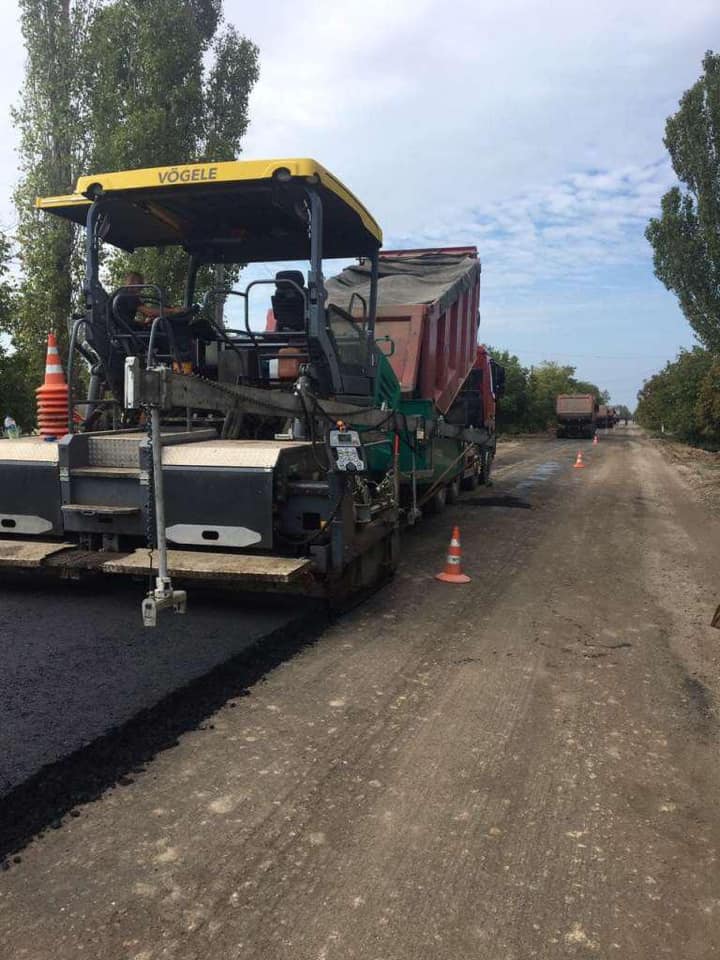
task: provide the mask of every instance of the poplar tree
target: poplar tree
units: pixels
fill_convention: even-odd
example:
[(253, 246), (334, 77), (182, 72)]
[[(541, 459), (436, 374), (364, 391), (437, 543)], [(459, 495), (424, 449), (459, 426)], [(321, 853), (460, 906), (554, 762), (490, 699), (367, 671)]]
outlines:
[[(0, 436), (2, 436), (2, 422), (7, 414), (11, 415), (24, 432), (30, 430), (34, 421), (34, 396), (32, 380), (28, 376), (26, 357), (6, 350), (3, 337), (0, 341)], [(15, 288), (9, 268), (12, 255), (10, 240), (0, 232), (0, 333), (8, 332), (16, 314), (17, 301)]]
[(703, 75), (681, 98), (678, 111), (667, 120), (664, 142), (669, 152), (674, 170), (683, 187), (674, 187), (662, 197), (661, 216), (650, 221), (645, 235), (653, 247), (655, 273), (668, 289), (677, 295), (681, 309), (700, 341), (710, 350), (720, 353), (720, 55), (708, 52), (703, 61)]
[[(17, 238), (22, 272), (17, 311), (10, 330), (16, 348), (31, 352), (41, 370), (42, 344), (49, 328), (64, 336), (73, 310), (81, 305), (81, 230), (62, 220), (33, 210), (36, 196), (69, 193), (79, 175), (148, 166), (228, 159), (237, 156), (248, 122), (248, 97), (258, 76), (258, 51), (255, 45), (223, 21), (222, 0), (18, 0), (22, 32), (26, 48), (25, 80), (14, 121), (20, 132), (20, 181), (14, 197), (18, 216)], [(176, 295), (181, 285), (181, 259), (178, 251), (145, 251), (132, 258), (132, 265)], [(113, 254), (107, 263), (116, 277), (124, 268), (129, 258)]]
[[(248, 98), (258, 76), (258, 47), (222, 21), (222, 0), (114, 0), (99, 9), (93, 21), (90, 40), (95, 68), (88, 84), (90, 103), (90, 123), (93, 139), (90, 164), (94, 172), (233, 159), (240, 154), (240, 143), (248, 125)], [(115, 285), (128, 268), (140, 270), (148, 280), (163, 286), (176, 301), (181, 294), (187, 257), (179, 248), (140, 251), (131, 256), (114, 253), (108, 264)]]
[(83, 71), (77, 68), (85, 56), (88, 27), (97, 8), (97, 0), (19, 0), (18, 4), (22, 34), (26, 50), (25, 78), (19, 105), (13, 112), (13, 120), (19, 131), (20, 181), (14, 195), (18, 221), (16, 236), (22, 279), (10, 331), (16, 348), (36, 358), (36, 369), (41, 369), (43, 361), (43, 343), (49, 329), (55, 329), (62, 338), (73, 308), (73, 279), (79, 273), (76, 249), (78, 230), (69, 223), (40, 213), (33, 208), (36, 196), (68, 193), (88, 158), (87, 117), (83, 86)]

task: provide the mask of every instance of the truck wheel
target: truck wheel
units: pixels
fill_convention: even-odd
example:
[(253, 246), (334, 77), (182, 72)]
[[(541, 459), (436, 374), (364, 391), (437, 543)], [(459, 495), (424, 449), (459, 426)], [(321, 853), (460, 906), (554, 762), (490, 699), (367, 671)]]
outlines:
[(491, 450), (483, 450), (481, 454), (480, 473), (479, 479), (481, 484), (490, 485), (491, 482), (490, 478), (492, 467), (493, 458)]
[(456, 477), (446, 488), (446, 502), (451, 505), (458, 502), (460, 490), (460, 478)]
[(444, 510), (447, 500), (447, 488), (443, 486), (438, 488), (427, 501), (424, 506), (425, 511), (430, 515), (435, 515), (439, 514)]
[(385, 553), (382, 565), (383, 574), (387, 577), (393, 576), (399, 563), (400, 551), (400, 536), (399, 532), (396, 528), (386, 542)]
[(461, 489), (467, 491), (471, 491), (477, 488), (479, 481), (478, 475), (479, 473), (479, 463), (477, 459), (473, 466), (470, 474), (462, 478), (460, 482)]

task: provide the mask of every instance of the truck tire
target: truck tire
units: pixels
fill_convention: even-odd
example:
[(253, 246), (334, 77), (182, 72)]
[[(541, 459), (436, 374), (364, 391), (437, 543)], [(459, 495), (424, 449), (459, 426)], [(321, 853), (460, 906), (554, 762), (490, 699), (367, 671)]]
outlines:
[(460, 491), (460, 478), (458, 475), (446, 488), (446, 502), (451, 505), (458, 502)]
[(491, 474), (494, 450), (485, 449), (481, 452), (480, 459), (480, 467), (479, 482), (484, 485), (491, 485)]
[(439, 514), (444, 510), (447, 500), (447, 488), (443, 486), (437, 488), (425, 504), (423, 508), (428, 515), (435, 515)]
[(469, 474), (463, 477), (460, 482), (461, 489), (465, 491), (472, 491), (476, 489), (479, 483), (479, 460), (476, 460)]

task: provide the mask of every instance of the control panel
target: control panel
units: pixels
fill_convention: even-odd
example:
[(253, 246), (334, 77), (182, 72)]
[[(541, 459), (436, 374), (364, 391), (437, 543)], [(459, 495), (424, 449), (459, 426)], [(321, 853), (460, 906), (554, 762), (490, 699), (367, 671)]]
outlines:
[(363, 453), (363, 449), (359, 434), (356, 430), (348, 429), (330, 429), (329, 434), (329, 445), (334, 469), (339, 472), (358, 473), (367, 471)]

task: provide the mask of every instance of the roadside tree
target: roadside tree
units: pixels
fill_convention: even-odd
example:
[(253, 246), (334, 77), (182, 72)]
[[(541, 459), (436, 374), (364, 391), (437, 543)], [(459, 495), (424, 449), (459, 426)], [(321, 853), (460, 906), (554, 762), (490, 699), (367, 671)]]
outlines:
[(505, 392), (498, 407), (497, 420), (498, 429), (503, 432), (520, 432), (526, 429), (528, 410), (527, 369), (522, 366), (517, 356), (511, 354), (506, 350), (488, 347), (489, 354), (505, 368)]
[[(33, 207), (36, 196), (66, 193), (80, 173), (208, 160), (224, 160), (237, 156), (248, 122), (248, 96), (258, 76), (258, 48), (223, 21), (221, 0), (20, 0), (21, 27), (26, 49), (26, 75), (14, 121), (20, 132), (20, 181), (14, 197), (19, 223), (17, 236), (22, 277), (18, 293), (18, 309), (10, 330), (16, 349), (27, 356), (36, 380), (42, 370), (43, 342), (49, 329), (55, 329), (63, 341), (72, 310), (81, 305), (81, 267), (77, 247), (82, 231), (63, 220), (37, 213)], [(177, 252), (150, 251), (132, 257), (132, 265), (178, 296), (180, 268)], [(128, 256), (113, 254), (105, 265), (114, 279), (127, 267)]]
[(668, 289), (674, 292), (689, 323), (701, 342), (710, 350), (720, 351), (720, 56), (709, 51), (703, 59), (703, 75), (681, 98), (678, 111), (667, 120), (664, 142), (670, 154), (674, 171), (684, 188), (674, 187), (662, 197), (660, 217), (651, 219), (645, 235), (653, 247), (655, 273)]
[[(258, 76), (258, 48), (222, 19), (222, 0), (114, 0), (100, 8), (93, 20), (90, 37), (94, 67), (86, 85), (90, 94), (92, 139), (91, 168), (98, 170), (124, 169), (232, 159), (240, 154), (240, 142), (248, 126), (248, 98)], [(129, 268), (139, 271), (168, 290), (171, 300), (178, 300), (182, 292), (186, 257), (181, 249), (145, 250), (132, 255), (113, 253), (107, 264), (114, 285)]]
[(34, 423), (35, 413), (33, 382), (28, 376), (27, 363), (23, 354), (7, 347), (7, 336), (15, 321), (17, 306), (17, 295), (9, 270), (9, 264), (11, 257), (11, 245), (6, 236), (0, 234), (0, 436), (2, 436), (2, 423), (6, 415), (10, 415), (25, 432), (29, 431)]
[(715, 442), (720, 439), (719, 420), (713, 417), (718, 412), (717, 399), (720, 395), (717, 362), (710, 353), (698, 345), (691, 350), (682, 350), (676, 360), (666, 364), (665, 368), (646, 381), (638, 395), (637, 420), (641, 425), (655, 432), (663, 431), (691, 443), (702, 443)]
[(27, 355), (33, 378), (38, 379), (44, 360), (43, 342), (49, 329), (55, 329), (62, 339), (77, 295), (78, 259), (76, 255), (78, 229), (65, 220), (43, 216), (34, 209), (35, 198), (40, 195), (65, 193), (86, 164), (89, 155), (88, 108), (82, 65), (86, 62), (88, 29), (98, 6), (97, 0), (19, 0), (20, 25), (26, 52), (25, 77), (18, 107), (13, 112), (13, 121), (19, 132), (19, 158), (20, 180), (14, 195), (18, 224), (16, 237), (22, 277), (15, 311), (8, 326), (15, 348), (21, 356)]

